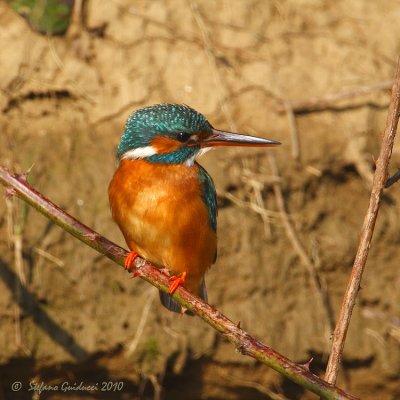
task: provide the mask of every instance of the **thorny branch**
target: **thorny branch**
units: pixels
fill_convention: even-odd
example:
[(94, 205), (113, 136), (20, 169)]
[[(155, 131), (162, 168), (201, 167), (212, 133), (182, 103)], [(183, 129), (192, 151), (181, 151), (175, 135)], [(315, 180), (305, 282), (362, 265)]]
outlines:
[(344, 297), (336, 327), (334, 333), (332, 346), (325, 377), (327, 381), (334, 384), (336, 381), (348, 328), (350, 323), (350, 320), (360, 286), (363, 273), (366, 263), (376, 221), (383, 191), (387, 183), (389, 162), (391, 157), (393, 145), (399, 119), (400, 111), (400, 64), (398, 64), (395, 81), (392, 90), (392, 95), (380, 152), (375, 171), (369, 205), (362, 227), (359, 244), (349, 282)]
[[(234, 345), (241, 354), (250, 356), (272, 368), (294, 382), (326, 399), (356, 399), (353, 396), (326, 382), (309, 371), (308, 367), (296, 364), (279, 353), (260, 342), (239, 327), (216, 309), (190, 293), (186, 289), (179, 287), (173, 296), (176, 301), (204, 320)], [(10, 174), (5, 167), (0, 166), (0, 182), (7, 187), (22, 199), (71, 234), (89, 246), (108, 257), (119, 265), (123, 266), (127, 251), (118, 246), (72, 217), (47, 199), (32, 187), (20, 176)], [(167, 292), (170, 286), (169, 277), (145, 260), (139, 268), (141, 278), (163, 291)]]

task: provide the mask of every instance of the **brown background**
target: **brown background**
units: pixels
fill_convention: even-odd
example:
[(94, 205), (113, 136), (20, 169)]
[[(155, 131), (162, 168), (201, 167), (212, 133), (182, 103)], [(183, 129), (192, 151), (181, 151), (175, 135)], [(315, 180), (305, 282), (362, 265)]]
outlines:
[[(282, 141), (284, 146), (274, 150), (285, 204), (299, 240), (326, 287), (336, 318), (358, 243), (359, 230), (367, 207), (373, 169), (389, 100), (388, 91), (378, 91), (340, 102), (326, 110), (295, 115), (300, 141), (300, 160), (293, 159), (289, 115), (277, 111), (285, 101), (319, 96), (391, 79), (400, 50), (400, 2), (290, 0), (286, 1), (89, 1), (84, 27), (74, 26), (66, 37), (48, 38), (31, 31), (23, 20), (0, 2), (0, 162), (18, 172), (33, 166), (29, 181), (41, 192), (88, 225), (123, 246), (121, 234), (111, 220), (106, 191), (115, 166), (114, 154), (125, 120), (136, 107), (163, 102), (187, 103), (204, 114), (215, 127), (268, 137)], [(129, 280), (127, 274), (16, 200), (0, 200), (0, 376), (4, 398), (34, 398), (27, 385), (32, 380), (54, 386), (66, 381), (89, 384), (124, 381), (122, 392), (43, 392), (40, 398), (64, 399), (153, 398), (174, 399), (298, 399), (315, 398), (263, 366), (234, 352), (234, 348), (197, 318), (177, 317), (160, 307), (155, 289), (140, 280)], [(210, 302), (251, 333), (295, 361), (304, 362), (313, 357), (312, 371), (323, 372), (330, 347), (330, 329), (326, 311), (307, 271), (288, 237), (277, 208), (268, 150), (219, 149), (206, 155), (201, 161), (214, 178), (219, 198), (219, 259), (207, 276)], [(400, 399), (400, 351), (399, 200), (400, 190), (397, 185), (386, 192), (346, 345), (339, 385), (364, 399)], [(18, 380), (25, 385), (21, 392), (10, 394), (10, 384)], [(396, 143), (392, 163), (392, 173), (400, 162), (399, 147)], [(27, 284), (19, 289), (17, 276)]]

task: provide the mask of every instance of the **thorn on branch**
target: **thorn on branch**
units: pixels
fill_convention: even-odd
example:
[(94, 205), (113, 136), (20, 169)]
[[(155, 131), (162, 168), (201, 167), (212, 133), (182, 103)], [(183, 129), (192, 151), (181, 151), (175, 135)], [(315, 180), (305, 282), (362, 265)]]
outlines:
[(311, 357), (310, 360), (303, 364), (299, 364), (302, 365), (300, 366), (306, 369), (308, 371), (310, 371), (310, 366), (313, 360), (313, 357)]
[[(28, 169), (26, 172), (22, 173), (16, 173), (14, 174), (15, 178), (21, 182), (26, 183), (27, 183), (28, 179), (28, 177), (34, 165), (33, 163)], [(6, 188), (5, 195), (6, 199), (8, 199), (12, 197), (17, 193), (15, 189), (11, 187), (7, 187), (9, 188)], [(7, 168), (6, 171), (8, 172)]]
[(6, 199), (10, 199), (12, 197), (17, 193), (15, 189), (11, 188), (7, 188), (5, 191), (5, 195)]
[(244, 355), (246, 354), (245, 348), (246, 347), (242, 345), (238, 345), (236, 348), (236, 352), (241, 354)]
[(375, 168), (376, 170), (378, 159), (376, 159), (374, 155), (371, 155), (372, 160)]
[(18, 180), (22, 182), (27, 183), (28, 173), (29, 172), (24, 172), (26, 173), (16, 174), (15, 176)]
[(16, 179), (24, 183), (28, 183), (28, 177), (34, 166), (34, 162), (24, 173), (16, 174), (15, 175)]

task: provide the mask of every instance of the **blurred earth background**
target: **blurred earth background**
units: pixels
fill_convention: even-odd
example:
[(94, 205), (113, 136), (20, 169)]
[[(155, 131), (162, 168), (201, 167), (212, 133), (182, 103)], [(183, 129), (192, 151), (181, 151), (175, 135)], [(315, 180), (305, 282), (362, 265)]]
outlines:
[[(289, 0), (160, 1), (83, 1), (82, 14), (74, 14), (67, 34), (47, 37), (33, 29), (3, 1), (0, 5), (0, 163), (15, 171), (25, 171), (33, 165), (28, 181), (39, 191), (93, 229), (126, 247), (108, 208), (107, 187), (115, 168), (115, 149), (127, 118), (134, 109), (160, 102), (186, 103), (203, 113), (215, 127), (272, 138), (284, 143), (279, 149), (217, 149), (200, 160), (215, 180), (219, 203), (219, 259), (206, 277), (210, 302), (252, 334), (296, 362), (303, 363), (314, 357), (310, 370), (323, 376), (330, 348), (330, 337), (352, 266), (369, 197), (371, 181), (390, 98), (387, 82), (393, 79), (400, 48), (400, 2)], [(0, 399), (313, 399), (312, 395), (265, 366), (235, 352), (234, 347), (198, 318), (180, 317), (161, 308), (156, 289), (129, 275), (16, 199), (3, 196), (0, 201)], [(363, 399), (400, 399), (400, 186), (395, 185), (385, 192), (362, 285), (349, 331), (338, 385)], [(377, 84), (379, 89), (316, 107), (293, 112), (290, 101), (328, 95)], [(123, 389), (101, 391), (29, 392), (29, 381), (58, 386), (65, 382), (89, 385), (123, 382)], [(280, 193), (297, 242), (289, 238), (287, 222), (282, 218)], [(392, 174), (400, 164), (400, 146), (397, 138), (391, 165)], [(19, 380), (23, 390), (11, 392), (11, 384)], [(323, 288), (314, 284), (318, 276)]]

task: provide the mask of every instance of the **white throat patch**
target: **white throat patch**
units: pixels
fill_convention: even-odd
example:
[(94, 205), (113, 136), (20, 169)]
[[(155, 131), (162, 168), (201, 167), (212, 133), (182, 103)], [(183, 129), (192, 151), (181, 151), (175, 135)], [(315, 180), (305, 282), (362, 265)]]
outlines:
[(151, 146), (144, 146), (146, 147), (142, 147), (127, 151), (122, 155), (121, 159), (141, 159), (152, 156), (157, 154), (156, 150)]
[(210, 150), (212, 150), (212, 148), (211, 147), (207, 147), (201, 149), (194, 155), (188, 159), (184, 162), (185, 165), (190, 167), (191, 165), (192, 167), (196, 159), (204, 154)]

